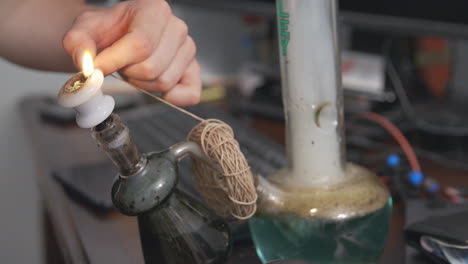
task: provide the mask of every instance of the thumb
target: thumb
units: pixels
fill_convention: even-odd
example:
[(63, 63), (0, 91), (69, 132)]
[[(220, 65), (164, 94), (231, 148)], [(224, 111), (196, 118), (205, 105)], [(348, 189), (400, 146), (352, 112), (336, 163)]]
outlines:
[(75, 65), (80, 69), (83, 54), (85, 50), (89, 50), (91, 54), (95, 57), (98, 49), (100, 50), (109, 46), (123, 35), (127, 24), (124, 20), (126, 19), (125, 13), (130, 11), (131, 1), (125, 1), (110, 8), (100, 9), (93, 9), (85, 11), (78, 16), (70, 30), (66, 33), (63, 39), (63, 46), (66, 51), (73, 59)]
[(91, 53), (94, 58), (96, 54), (96, 43), (92, 36), (84, 30), (78, 27), (74, 27), (69, 31), (67, 32), (63, 40), (63, 46), (67, 53), (71, 56), (76, 67), (81, 70), (82, 66), (83, 53), (87, 50)]

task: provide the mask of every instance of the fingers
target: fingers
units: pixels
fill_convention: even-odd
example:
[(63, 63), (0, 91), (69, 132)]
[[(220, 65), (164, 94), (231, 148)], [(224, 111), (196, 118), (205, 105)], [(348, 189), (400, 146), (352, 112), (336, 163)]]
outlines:
[(196, 52), (196, 47), (192, 37), (188, 37), (184, 43), (181, 47), (169, 66), (166, 71), (161, 74), (156, 81), (156, 88), (162, 92), (166, 92), (176, 85), (179, 81), (184, 73), (187, 69), (192, 61), (194, 60)]
[(67, 53), (71, 56), (73, 60), (75, 65), (79, 68), (81, 67), (82, 63), (81, 64), (82, 55), (85, 50), (89, 50), (94, 57), (96, 53), (96, 44), (95, 37), (93, 33), (92, 29), (99, 21), (96, 19), (87, 19), (91, 16), (86, 12), (79, 17), (77, 19), (74, 25), (66, 34), (63, 39), (63, 46)]
[(106, 76), (118, 70), (131, 83), (144, 89), (154, 91), (163, 92), (169, 101), (184, 105), (189, 105), (198, 102), (201, 87), (200, 74), (200, 67), (195, 59), (196, 47), (192, 38), (188, 36), (188, 27), (183, 21), (173, 15), (171, 9), (165, 0), (135, 0), (133, 1), (126, 1), (109, 8), (85, 12), (76, 19), (72, 27), (63, 39), (63, 45), (65, 49), (73, 58), (75, 64), (80, 68), (83, 52), (88, 49), (95, 57), (95, 67), (101, 69)]
[(121, 37), (124, 33), (128, 19), (124, 19), (129, 10), (127, 2), (124, 2), (113, 7), (113, 8), (102, 10), (90, 10), (84, 12), (76, 18), (71, 28), (65, 35), (63, 39), (63, 47), (73, 59), (75, 65), (79, 68), (81, 67), (81, 63), (82, 55), (85, 50), (88, 50), (95, 56), (98, 51)]
[[(161, 68), (165, 71), (154, 79), (148, 80), (144, 80), (136, 78), (132, 75), (127, 75), (129, 82), (136, 85), (141, 88), (152, 91), (162, 92), (166, 92), (173, 88), (181, 79), (183, 74), (186, 72), (189, 66), (194, 59), (196, 52), (196, 47), (194, 42), (191, 37), (187, 37), (185, 41), (179, 49), (167, 68)], [(151, 68), (153, 64), (157, 68), (158, 62), (154, 62), (151, 66)], [(136, 67), (141, 67), (138, 65), (133, 65)]]
[[(197, 104), (200, 100), (201, 86), (200, 70), (200, 66), (196, 60), (192, 60), (186, 70), (181, 77), (180, 81), (176, 84), (170, 89), (163, 93), (163, 98), (168, 101), (177, 105), (183, 106), (187, 106)], [(133, 79), (127, 80), (132, 84), (145, 90), (162, 92), (158, 87), (158, 81), (144, 81)]]
[(144, 6), (140, 5), (135, 5), (132, 10), (131, 14), (132, 18), (128, 28), (128, 33), (98, 54), (95, 61), (96, 65), (107, 75), (133, 64), (139, 63), (151, 56), (159, 43), (168, 22), (172, 16), (172, 12), (166, 1), (147, 1)]
[(135, 79), (142, 80), (155, 80), (167, 69), (176, 55), (179, 49), (186, 40), (188, 33), (188, 27), (182, 20), (174, 16), (173, 15), (164, 31), (160, 41), (152, 55), (147, 59), (140, 63), (131, 65), (122, 70), (121, 73), (127, 76), (130, 76)]
[(201, 92), (202, 84), (201, 86), (200, 70), (200, 66), (196, 60), (193, 60), (182, 77), (181, 81), (172, 89), (167, 92), (163, 95), (163, 99), (180, 106), (188, 106), (198, 104), (200, 101)]
[(85, 50), (89, 50), (91, 54), (95, 57), (96, 51), (96, 46), (95, 42), (90, 35), (85, 32), (79, 31), (70, 31), (65, 37), (63, 41), (63, 45), (65, 49), (72, 57), (73, 61), (77, 68), (81, 70), (83, 54)]

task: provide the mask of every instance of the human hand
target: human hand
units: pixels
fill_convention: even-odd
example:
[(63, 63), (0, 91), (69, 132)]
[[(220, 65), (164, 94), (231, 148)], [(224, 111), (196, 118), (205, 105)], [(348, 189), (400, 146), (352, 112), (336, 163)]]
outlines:
[(79, 15), (71, 28), (66, 34), (63, 40), (63, 47), (73, 59), (76, 66), (80, 68), (82, 56), (85, 50), (89, 50), (95, 56), (95, 67), (101, 69), (106, 76), (118, 71), (132, 84), (149, 91), (162, 92), (165, 100), (181, 106), (197, 104), (200, 100), (201, 86), (200, 66), (195, 58), (196, 48), (194, 41), (188, 34), (188, 28), (185, 22), (173, 15), (170, 7), (165, 0), (134, 0), (120, 3), (110, 8), (99, 9), (91, 11), (86, 11)]

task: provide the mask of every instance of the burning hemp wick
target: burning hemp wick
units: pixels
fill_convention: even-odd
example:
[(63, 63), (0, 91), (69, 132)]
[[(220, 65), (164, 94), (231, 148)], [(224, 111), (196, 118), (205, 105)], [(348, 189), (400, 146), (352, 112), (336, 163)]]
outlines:
[(94, 70), (93, 60), (92, 56), (90, 52), (86, 50), (84, 53), (83, 58), (83, 64), (82, 75), (75, 81), (71, 84), (67, 86), (64, 88), (65, 92), (70, 93), (74, 92), (78, 90), (83, 87), (87, 80), (93, 72)]

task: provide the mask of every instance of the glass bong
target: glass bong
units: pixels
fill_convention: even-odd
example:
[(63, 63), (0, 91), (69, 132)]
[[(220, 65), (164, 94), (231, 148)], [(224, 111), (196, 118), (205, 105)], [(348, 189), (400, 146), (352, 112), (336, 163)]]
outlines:
[(259, 196), (257, 214), (249, 222), (252, 235), (259, 256), (264, 263), (281, 259), (300, 259), (317, 263), (334, 264), (338, 263), (353, 264), (376, 263), (383, 249), (387, 235), (392, 203), (387, 189), (372, 172), (362, 167), (344, 162), (343, 113), (339, 49), (336, 30), (336, 15), (337, 9), (335, 0), (277, 0), (278, 29), (281, 65), (283, 101), (286, 119), (286, 138), (289, 167), (269, 177), (258, 177), (257, 191)]
[(231, 244), (231, 236), (227, 224), (219, 217), (200, 203), (176, 188), (178, 177), (177, 161), (188, 155), (192, 155), (203, 160), (205, 156), (199, 146), (192, 142), (181, 142), (162, 152), (146, 153), (140, 153), (131, 139), (128, 127), (122, 122), (117, 114), (112, 113), (114, 106), (114, 100), (109, 96), (102, 93), (103, 74), (99, 69), (92, 69), (87, 76), (85, 71), (77, 74), (67, 81), (60, 92), (58, 100), (62, 106), (73, 108), (77, 111), (76, 120), (79, 127), (86, 128), (92, 128), (92, 135), (99, 145), (118, 168), (119, 172), (112, 186), (112, 199), (115, 207), (122, 213), (129, 216), (137, 216), (145, 263), (185, 264), (189, 263), (204, 264), (219, 264), (225, 262), (230, 252)]

